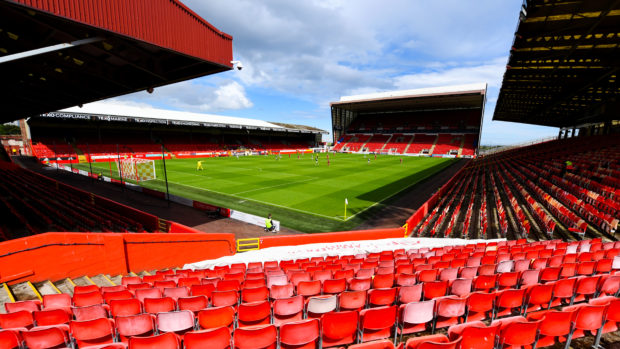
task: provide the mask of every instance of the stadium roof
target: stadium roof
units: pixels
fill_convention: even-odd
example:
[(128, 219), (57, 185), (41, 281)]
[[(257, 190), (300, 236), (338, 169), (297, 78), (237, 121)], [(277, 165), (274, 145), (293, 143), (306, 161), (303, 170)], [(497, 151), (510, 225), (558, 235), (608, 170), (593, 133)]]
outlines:
[(218, 30), (177, 0), (122, 1), (116, 0), (57, 0), (53, 1), (17, 0), (0, 0), (0, 103), (3, 109), (0, 121), (9, 121), (142, 90), (147, 90), (164, 85), (231, 69), (232, 49), (232, 37)]
[(559, 127), (566, 127), (617, 119), (620, 111), (620, 87), (617, 80), (620, 66), (620, 0), (527, 0), (523, 6), (493, 119), (498, 120)]
[(410, 90), (392, 91), (341, 97), (339, 102), (331, 102), (331, 106), (360, 113), (381, 111), (396, 110), (444, 109), (457, 108), (483, 108), (486, 92), (486, 83), (479, 83), (475, 84), (427, 88)]
[(73, 107), (50, 113), (40, 114), (41, 118), (67, 119), (90, 120), (124, 122), (132, 122), (146, 124), (162, 124), (176, 126), (218, 127), (225, 128), (240, 128), (273, 131), (311, 133), (328, 133), (325, 131), (308, 126), (274, 123), (253, 119), (219, 115), (160, 109), (149, 107), (141, 107), (99, 102), (95, 102), (78, 107)]

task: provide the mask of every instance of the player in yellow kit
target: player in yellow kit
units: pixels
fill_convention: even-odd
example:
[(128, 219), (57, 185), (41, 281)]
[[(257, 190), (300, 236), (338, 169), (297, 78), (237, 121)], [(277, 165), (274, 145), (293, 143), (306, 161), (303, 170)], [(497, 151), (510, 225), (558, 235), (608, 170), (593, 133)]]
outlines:
[(196, 169), (197, 171), (199, 170), (203, 170), (202, 162), (200, 159), (198, 162), (197, 160), (197, 165)]

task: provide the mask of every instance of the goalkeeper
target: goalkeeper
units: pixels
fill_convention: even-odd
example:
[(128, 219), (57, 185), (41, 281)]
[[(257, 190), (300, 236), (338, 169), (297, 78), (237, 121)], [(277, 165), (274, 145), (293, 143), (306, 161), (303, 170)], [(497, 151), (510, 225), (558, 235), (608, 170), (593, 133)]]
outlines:
[(197, 171), (199, 170), (203, 170), (202, 162), (203, 161), (199, 160), (197, 161), (197, 165), (196, 169)]

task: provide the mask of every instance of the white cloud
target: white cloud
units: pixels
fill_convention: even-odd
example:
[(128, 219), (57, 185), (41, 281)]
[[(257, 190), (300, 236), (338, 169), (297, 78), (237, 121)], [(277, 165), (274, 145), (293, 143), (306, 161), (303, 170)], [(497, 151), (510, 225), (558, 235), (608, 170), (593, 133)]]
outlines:
[(395, 86), (399, 89), (409, 89), (439, 86), (456, 85), (481, 82), (486, 82), (491, 87), (500, 88), (502, 79), (505, 69), (507, 58), (501, 57), (491, 61), (471, 66), (464, 66), (449, 68), (431, 69), (416, 73), (399, 76), (395, 78)]
[(252, 102), (246, 96), (244, 87), (236, 81), (233, 81), (225, 85), (219, 86), (214, 92), (215, 98), (212, 102), (201, 105), (201, 109), (206, 111), (221, 110), (232, 110), (249, 108), (253, 106)]
[(115, 100), (125, 103), (135, 103), (152, 106), (173, 108), (183, 110), (198, 112), (219, 112), (227, 110), (234, 110), (251, 108), (253, 104), (248, 97), (245, 89), (239, 82), (232, 80), (222, 80), (216, 85), (208, 85), (201, 82), (201, 78), (156, 88), (152, 94), (148, 94), (145, 92), (140, 92), (116, 98)]

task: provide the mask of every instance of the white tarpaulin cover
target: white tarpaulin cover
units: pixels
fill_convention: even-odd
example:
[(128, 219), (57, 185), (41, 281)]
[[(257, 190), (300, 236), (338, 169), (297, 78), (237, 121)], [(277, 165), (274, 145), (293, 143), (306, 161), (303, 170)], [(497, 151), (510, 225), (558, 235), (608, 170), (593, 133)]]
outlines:
[(294, 246), (288, 246), (274, 247), (240, 253), (230, 256), (226, 256), (216, 259), (197, 262), (184, 265), (183, 269), (210, 269), (216, 266), (220, 266), (229, 265), (233, 263), (243, 263), (271, 261), (291, 260), (316, 257), (352, 255), (402, 249), (409, 250), (423, 248), (430, 248), (448, 246), (505, 241), (505, 239), (480, 239), (476, 240), (456, 239), (426, 238), (391, 238), (389, 239), (354, 241), (349, 241), (333, 243), (325, 243), (309, 244)]

